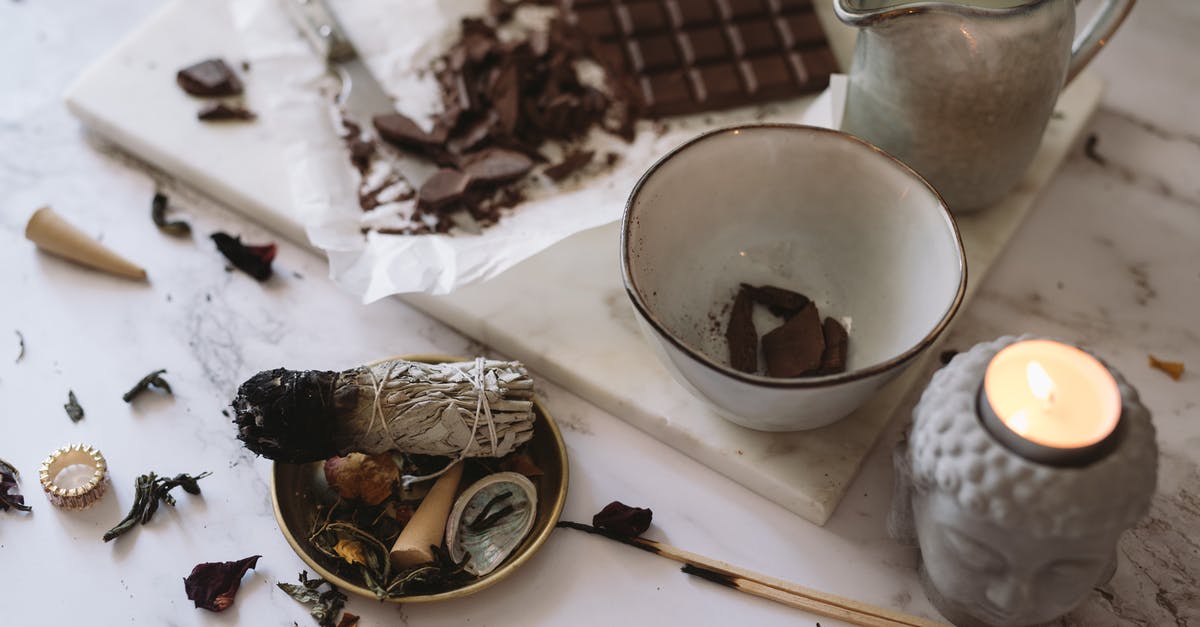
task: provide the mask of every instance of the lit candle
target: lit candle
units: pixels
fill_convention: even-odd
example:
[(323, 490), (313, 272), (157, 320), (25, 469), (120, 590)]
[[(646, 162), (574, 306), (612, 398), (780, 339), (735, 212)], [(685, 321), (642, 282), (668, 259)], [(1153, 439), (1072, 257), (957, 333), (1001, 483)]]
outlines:
[(979, 411), (983, 424), (994, 437), (1014, 452), (1032, 461), (1055, 466), (1082, 466), (1105, 456), (1117, 442), (1121, 415), (1121, 396), (1115, 379), (1106, 367), (1094, 357), (1076, 347), (1048, 340), (1028, 340), (1009, 345), (997, 353), (988, 364), (979, 393)]

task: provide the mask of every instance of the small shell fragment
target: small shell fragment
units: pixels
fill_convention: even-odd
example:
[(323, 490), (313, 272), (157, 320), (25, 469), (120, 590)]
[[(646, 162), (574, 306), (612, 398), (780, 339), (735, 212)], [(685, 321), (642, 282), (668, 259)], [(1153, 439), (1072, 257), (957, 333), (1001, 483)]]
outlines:
[(514, 472), (500, 472), (482, 478), (466, 489), (458, 498), (447, 521), (446, 544), (452, 558), (457, 562), (469, 554), (470, 558), (465, 567), (468, 572), (481, 576), (494, 571), (521, 543), (531, 530), (536, 517), (537, 505), (537, 488), (524, 476)]

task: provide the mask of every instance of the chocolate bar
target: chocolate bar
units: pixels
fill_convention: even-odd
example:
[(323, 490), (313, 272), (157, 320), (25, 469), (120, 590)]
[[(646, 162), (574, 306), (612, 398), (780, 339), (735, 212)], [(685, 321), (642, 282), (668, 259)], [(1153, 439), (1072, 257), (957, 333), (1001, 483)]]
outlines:
[(657, 117), (695, 113), (789, 98), (824, 89), (837, 66), (810, 0), (560, 0), (572, 24), (587, 36), (592, 53), (606, 68), (628, 79), (623, 82), (642, 105), (642, 116)]

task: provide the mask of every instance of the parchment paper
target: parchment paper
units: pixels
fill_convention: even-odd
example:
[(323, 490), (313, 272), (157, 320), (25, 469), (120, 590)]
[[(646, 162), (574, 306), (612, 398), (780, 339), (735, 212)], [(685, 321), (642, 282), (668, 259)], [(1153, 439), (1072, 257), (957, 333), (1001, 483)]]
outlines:
[[(363, 227), (388, 227), (412, 208), (404, 203), (389, 203), (372, 212), (364, 212), (357, 202), (358, 174), (351, 166), (336, 125), (331, 98), (338, 85), (289, 20), (281, 0), (230, 0), (231, 12), (252, 66), (245, 79), (249, 89), (269, 90), (268, 109), (260, 112), (260, 120), (286, 139), (286, 156), (294, 205), (312, 243), (328, 254), (331, 278), (367, 303), (392, 294), (419, 292), (443, 294), (470, 283), (488, 279), (573, 234), (619, 219), (628, 195), (639, 176), (660, 156), (697, 133), (722, 126), (758, 121), (803, 122), (829, 126), (829, 111), (802, 119), (811, 98), (676, 119), (666, 124), (640, 122), (632, 144), (598, 131), (589, 136), (586, 148), (595, 150), (599, 162), (609, 150), (621, 156), (613, 168), (589, 177), (586, 171), (560, 185), (536, 177), (525, 192), (528, 198), (481, 234), (386, 235)], [(440, 105), (433, 79), (426, 71), (457, 37), (461, 17), (486, 13), (485, 0), (335, 0), (332, 7), (370, 68), (396, 101), (398, 110), (426, 125)], [(545, 16), (534, 11), (521, 16), (531, 23)]]

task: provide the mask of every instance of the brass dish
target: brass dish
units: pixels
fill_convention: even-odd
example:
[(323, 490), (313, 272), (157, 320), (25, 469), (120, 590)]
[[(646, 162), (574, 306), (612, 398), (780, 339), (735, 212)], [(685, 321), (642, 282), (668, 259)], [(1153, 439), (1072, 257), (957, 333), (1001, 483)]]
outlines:
[[(536, 518), (532, 530), (500, 567), (462, 587), (437, 594), (407, 596), (384, 599), (389, 602), (418, 603), (439, 601), (464, 597), (484, 589), (502, 580), (527, 562), (549, 537), (559, 519), (565, 503), (568, 483), (568, 465), (566, 449), (559, 428), (538, 398), (534, 397), (535, 424), (529, 451), (534, 461), (544, 474), (534, 480), (539, 495)], [(326, 566), (329, 560), (310, 543), (308, 535), (316, 517), (318, 504), (331, 504), (338, 498), (325, 482), (322, 462), (302, 464), (288, 464), (275, 462), (273, 466), (271, 482), (272, 503), (279, 528), (293, 549), (309, 567), (340, 589), (371, 599), (378, 599), (367, 587), (338, 575)], [(430, 363), (469, 360), (441, 355), (409, 355), (397, 359)]]

